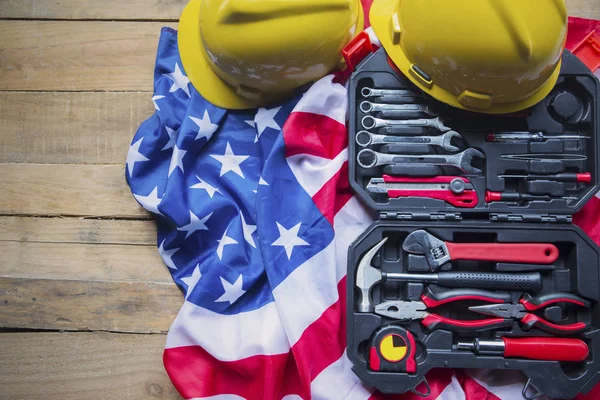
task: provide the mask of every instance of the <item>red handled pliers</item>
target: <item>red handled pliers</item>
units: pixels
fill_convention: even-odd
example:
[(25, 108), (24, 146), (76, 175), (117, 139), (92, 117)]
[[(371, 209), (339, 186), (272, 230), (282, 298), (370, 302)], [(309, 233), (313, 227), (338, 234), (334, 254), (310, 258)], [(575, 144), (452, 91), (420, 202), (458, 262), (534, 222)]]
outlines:
[(540, 311), (544, 308), (562, 303), (570, 304), (586, 308), (590, 308), (590, 302), (578, 296), (568, 293), (555, 293), (537, 297), (533, 297), (528, 294), (523, 295), (517, 304), (495, 304), (469, 307), (469, 310), (479, 313), (509, 319), (519, 319), (524, 330), (528, 330), (534, 328), (557, 335), (565, 335), (577, 333), (587, 330), (591, 326), (589, 322), (580, 321), (569, 324), (555, 324), (533, 313)]
[(498, 304), (513, 301), (510, 293), (495, 292), (473, 289), (463, 289), (447, 290), (437, 293), (426, 288), (419, 301), (388, 301), (375, 306), (375, 314), (399, 320), (419, 320), (424, 327), (430, 330), (443, 329), (455, 332), (470, 332), (502, 328), (512, 326), (513, 320), (502, 318), (491, 318), (475, 320), (456, 320), (429, 312), (427, 309), (464, 300), (485, 302)]

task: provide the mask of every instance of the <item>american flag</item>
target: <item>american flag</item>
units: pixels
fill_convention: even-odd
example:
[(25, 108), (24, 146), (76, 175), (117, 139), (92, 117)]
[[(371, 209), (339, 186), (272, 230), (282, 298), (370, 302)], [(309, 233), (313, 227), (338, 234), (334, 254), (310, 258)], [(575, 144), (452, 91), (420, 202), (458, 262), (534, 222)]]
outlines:
[[(384, 395), (362, 384), (353, 372), (345, 351), (346, 340), (345, 311), (347, 255), (348, 245), (373, 222), (348, 185), (346, 115), (347, 106), (346, 87), (330, 74), (296, 97), (276, 107), (237, 111), (220, 109), (205, 101), (186, 77), (177, 48), (177, 32), (165, 27), (161, 33), (155, 69), (154, 114), (139, 127), (127, 156), (126, 179), (136, 200), (156, 217), (158, 229), (157, 247), (162, 258), (186, 299), (168, 334), (164, 354), (164, 367), (181, 395), (187, 399), (421, 399), (416, 394)], [(525, 380), (519, 372), (471, 371), (444, 369), (431, 371), (427, 377), (431, 387), (430, 399), (518, 399)], [(600, 243), (600, 199), (594, 198), (575, 219), (594, 240)]]

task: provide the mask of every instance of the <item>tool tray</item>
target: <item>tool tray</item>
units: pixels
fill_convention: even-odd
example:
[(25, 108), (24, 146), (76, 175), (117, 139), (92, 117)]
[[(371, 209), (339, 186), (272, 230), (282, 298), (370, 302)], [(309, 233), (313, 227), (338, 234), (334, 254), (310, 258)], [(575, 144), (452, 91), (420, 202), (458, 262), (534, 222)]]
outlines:
[[(560, 76), (554, 89), (545, 99), (530, 109), (510, 115), (485, 115), (449, 107), (422, 93), (394, 67), (382, 48), (366, 56), (352, 74), (349, 83), (349, 176), (351, 186), (362, 201), (373, 211), (376, 221), (349, 247), (347, 283), (347, 352), (355, 372), (366, 384), (386, 393), (428, 393), (425, 375), (433, 368), (453, 368), (519, 370), (528, 378), (522, 394), (528, 399), (544, 394), (553, 398), (567, 399), (591, 390), (600, 380), (600, 249), (580, 228), (572, 224), (572, 217), (599, 189), (600, 82), (569, 50), (564, 52)], [(385, 237), (385, 241), (370, 264), (384, 273), (430, 274), (450, 271), (479, 273), (498, 272), (515, 273), (538, 271), (543, 282), (539, 290), (501, 290), (516, 304), (525, 293), (538, 297), (560, 292), (579, 296), (590, 302), (590, 306), (575, 310), (555, 308), (542, 316), (561, 324), (583, 321), (590, 326), (584, 332), (573, 334), (553, 334), (534, 327), (527, 330), (517, 318), (507, 327), (460, 332), (428, 327), (419, 320), (399, 320), (371, 312), (359, 311), (362, 295), (357, 286), (357, 270), (362, 257)], [(433, 271), (425, 256), (403, 251), (403, 244), (408, 234), (421, 229), (443, 241), (458, 243), (550, 243), (558, 248), (559, 254), (552, 268), (491, 261), (454, 260)], [(584, 361), (566, 362), (507, 357), (500, 354), (483, 354), (457, 349), (457, 342), (510, 338), (566, 337), (583, 339), (590, 352)], [(427, 157), (457, 154), (438, 145), (428, 143), (410, 144), (380, 140), (376, 144), (366, 133), (398, 137), (440, 136), (442, 132), (433, 127), (408, 125), (372, 127), (373, 119), (362, 122), (366, 116), (387, 120), (410, 120), (441, 118), (443, 126), (461, 134), (450, 142), (461, 151), (468, 148), (477, 149), (484, 157), (472, 159), (466, 172), (452, 165), (436, 165), (440, 161)], [(374, 370), (369, 362), (375, 333), (389, 325), (402, 327), (414, 335), (416, 371)], [(449, 289), (430, 283), (392, 281), (388, 279), (372, 286), (370, 297), (372, 306), (392, 300), (419, 301), (425, 292), (443, 293)], [(469, 321), (487, 317), (468, 310), (474, 301), (466, 300), (447, 307), (443, 305), (430, 310), (443, 317)], [(419, 104), (416, 110), (369, 111), (365, 101), (377, 104)], [(544, 135), (544, 139), (499, 141), (497, 135), (514, 132)], [(367, 167), (375, 161), (371, 151), (396, 158), (396, 164)], [(408, 90), (398, 95), (365, 96), (365, 89)], [(444, 193), (432, 199), (422, 189), (422, 183), (438, 185)], [(538, 179), (558, 174), (578, 174), (579, 182)], [(551, 138), (558, 135), (585, 136), (589, 139)], [(414, 157), (423, 157), (434, 162), (414, 162)], [(525, 179), (522, 175), (534, 175), (537, 179)], [(451, 183), (447, 176), (462, 181)]]

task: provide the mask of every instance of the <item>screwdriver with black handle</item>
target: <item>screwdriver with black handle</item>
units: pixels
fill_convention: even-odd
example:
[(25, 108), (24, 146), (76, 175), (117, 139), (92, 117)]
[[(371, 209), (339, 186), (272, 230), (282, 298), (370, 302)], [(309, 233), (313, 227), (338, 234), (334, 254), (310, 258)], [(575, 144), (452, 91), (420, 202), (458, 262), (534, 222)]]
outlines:
[(456, 346), (456, 350), (469, 350), (477, 354), (500, 355), (507, 357), (512, 357), (539, 360), (573, 362), (579, 362), (587, 359), (589, 350), (587, 345), (583, 340), (570, 338), (534, 337), (519, 338), (503, 337), (501, 339), (489, 340), (476, 339), (471, 342), (458, 342)]

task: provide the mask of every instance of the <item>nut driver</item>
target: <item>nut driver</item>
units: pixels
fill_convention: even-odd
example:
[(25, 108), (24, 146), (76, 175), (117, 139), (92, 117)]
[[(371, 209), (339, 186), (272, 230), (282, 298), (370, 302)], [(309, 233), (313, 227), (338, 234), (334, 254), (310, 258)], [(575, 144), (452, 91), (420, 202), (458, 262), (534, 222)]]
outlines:
[(464, 140), (462, 136), (457, 132), (453, 131), (449, 131), (437, 136), (404, 136), (386, 135), (374, 134), (363, 129), (356, 134), (356, 141), (359, 146), (366, 147), (370, 145), (394, 143), (411, 144), (427, 144), (440, 147), (449, 152), (458, 152), (460, 148), (452, 144), (452, 139)]
[(393, 155), (376, 152), (370, 149), (364, 149), (359, 152), (357, 156), (357, 162), (360, 167), (365, 168), (370, 168), (383, 165), (410, 164), (419, 164), (439, 166), (453, 166), (468, 174), (482, 174), (482, 170), (472, 165), (474, 158), (485, 158), (484, 154), (473, 148), (469, 148), (459, 153), (451, 155)]
[(586, 300), (580, 297), (570, 293), (554, 293), (537, 297), (533, 297), (526, 293), (521, 298), (517, 304), (512, 303), (496, 304), (468, 307), (471, 311), (500, 318), (515, 319), (519, 320), (524, 330), (528, 330), (535, 328), (557, 335), (569, 335), (582, 332), (589, 328), (590, 322), (579, 321), (571, 324), (557, 324), (550, 322), (534, 313), (549, 307), (563, 303), (570, 304), (589, 309), (591, 304)]
[(421, 197), (442, 200), (456, 207), (465, 208), (474, 208), (478, 202), (477, 194), (469, 180), (463, 177), (451, 176), (439, 176), (428, 178), (402, 177), (392, 176), (384, 174), (382, 178), (372, 178), (366, 188), (370, 193), (385, 193), (389, 198), (412, 197)]
[(413, 254), (424, 255), (429, 263), (432, 271), (436, 270), (444, 264), (453, 260), (466, 260), (546, 264), (552, 264), (559, 257), (559, 250), (555, 245), (546, 243), (465, 243), (445, 242), (424, 230), (416, 230), (407, 236), (403, 244), (403, 250)]

